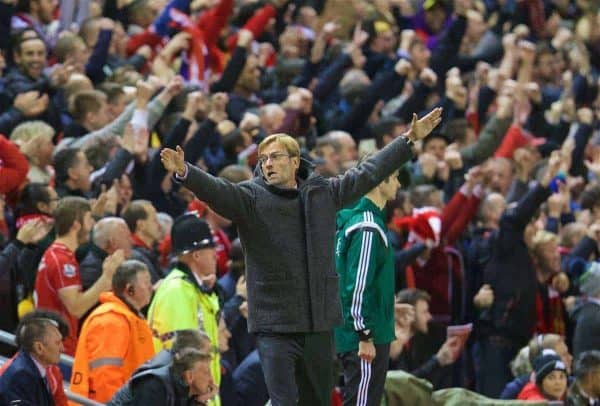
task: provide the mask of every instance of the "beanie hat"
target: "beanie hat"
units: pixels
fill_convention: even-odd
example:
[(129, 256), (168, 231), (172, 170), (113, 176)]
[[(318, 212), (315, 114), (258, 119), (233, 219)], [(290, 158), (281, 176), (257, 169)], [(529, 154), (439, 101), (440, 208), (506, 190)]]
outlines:
[(588, 296), (597, 296), (600, 292), (600, 262), (592, 262), (587, 266), (587, 270), (580, 278), (580, 288), (581, 292)]
[(567, 370), (564, 363), (554, 350), (547, 349), (542, 352), (542, 354), (535, 358), (533, 362), (533, 366), (536, 373), (536, 384), (539, 386), (542, 382), (546, 376), (547, 376), (553, 371), (562, 371), (567, 375)]
[(437, 208), (433, 207), (425, 207), (418, 209), (413, 209), (413, 215), (394, 220), (397, 228), (406, 228), (410, 231), (409, 238), (409, 242), (419, 242), (424, 243), (429, 247), (436, 247), (440, 245), (441, 230), (442, 224), (440, 214)]

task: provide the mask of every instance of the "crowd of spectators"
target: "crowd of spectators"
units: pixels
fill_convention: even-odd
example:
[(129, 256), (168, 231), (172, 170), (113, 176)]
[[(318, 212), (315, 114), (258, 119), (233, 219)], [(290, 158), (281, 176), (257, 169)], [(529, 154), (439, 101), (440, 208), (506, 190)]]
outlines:
[[(0, 347), (9, 360), (0, 372), (0, 405), (24, 397), (32, 403), (65, 405), (63, 379), (72, 391), (98, 401), (125, 404), (151, 403), (154, 398), (215, 405), (265, 405), (268, 395), (257, 352), (255, 336), (248, 333), (244, 253), (233, 221), (195, 197), (161, 164), (160, 149), (181, 146), (187, 161), (230, 183), (251, 180), (258, 161), (257, 145), (270, 134), (287, 133), (300, 143), (303, 169), (333, 178), (356, 166), (361, 157), (380, 149), (405, 132), (413, 119), (442, 106), (442, 122), (429, 136), (413, 145), (413, 159), (399, 170), (400, 191), (386, 205), (386, 236), (393, 250), (397, 315), (389, 365), (430, 381), (435, 388), (463, 387), (492, 398), (566, 401), (574, 405), (600, 405), (600, 1), (591, 0), (0, 0), (0, 329), (16, 334), (19, 349)], [(446, 335), (447, 326), (470, 323), (473, 329), (466, 344)], [(337, 374), (332, 403), (340, 402), (343, 380)], [(76, 358), (72, 367), (57, 363), (60, 351)]]

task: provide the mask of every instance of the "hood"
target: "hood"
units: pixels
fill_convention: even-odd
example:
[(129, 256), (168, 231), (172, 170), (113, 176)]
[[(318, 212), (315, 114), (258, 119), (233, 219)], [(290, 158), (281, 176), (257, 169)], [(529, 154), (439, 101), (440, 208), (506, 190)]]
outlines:
[(355, 216), (365, 211), (369, 211), (382, 212), (372, 201), (364, 197), (357, 201), (353, 206), (341, 210), (337, 213), (336, 218), (336, 224), (338, 229), (342, 229), (347, 227), (350, 220)]

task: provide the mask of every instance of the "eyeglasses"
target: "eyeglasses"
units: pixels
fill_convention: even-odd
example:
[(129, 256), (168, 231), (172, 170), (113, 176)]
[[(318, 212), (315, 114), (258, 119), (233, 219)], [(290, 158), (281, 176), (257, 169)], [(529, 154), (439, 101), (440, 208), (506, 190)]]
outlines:
[(258, 162), (260, 165), (264, 165), (269, 159), (273, 162), (279, 161), (285, 157), (291, 157), (291, 155), (289, 154), (284, 153), (280, 152), (276, 152), (268, 155), (260, 155), (258, 158)]

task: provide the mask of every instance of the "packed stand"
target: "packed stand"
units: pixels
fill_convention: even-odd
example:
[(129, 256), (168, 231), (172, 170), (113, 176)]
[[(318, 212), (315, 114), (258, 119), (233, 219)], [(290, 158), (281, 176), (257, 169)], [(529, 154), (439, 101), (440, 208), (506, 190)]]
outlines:
[[(238, 208), (200, 201), (160, 156), (168, 147), (225, 185), (245, 184), (283, 156), (260, 154), (259, 144), (272, 134), (288, 133), (300, 146), (301, 169), (333, 180), (420, 125), (416, 119), (441, 113), (441, 121), (426, 138), (411, 143), (413, 157), (377, 188), (338, 212), (335, 254), (344, 322), (335, 330), (336, 364), (331, 404), (376, 404), (384, 392), (388, 401), (417, 395), (410, 377), (399, 389), (386, 382), (386, 372), (400, 370), (431, 383), (430, 390), (462, 387), (492, 399), (560, 400), (572, 405), (600, 405), (600, 4), (594, 0), (379, 0), (114, 0), (3, 0), (0, 9), (0, 329), (16, 334), (18, 350), (2, 345), (2, 354), (9, 358), (0, 371), (0, 405), (19, 399), (38, 405), (66, 405), (63, 380), (74, 393), (108, 404), (168, 404), (263, 405), (270, 399), (254, 332), (260, 323), (246, 284), (244, 247), (238, 238), (238, 227), (247, 225)], [(273, 224), (259, 239), (299, 239)], [(377, 388), (360, 380), (366, 364)], [(58, 362), (61, 351), (75, 358), (72, 367)]]

